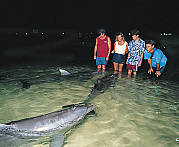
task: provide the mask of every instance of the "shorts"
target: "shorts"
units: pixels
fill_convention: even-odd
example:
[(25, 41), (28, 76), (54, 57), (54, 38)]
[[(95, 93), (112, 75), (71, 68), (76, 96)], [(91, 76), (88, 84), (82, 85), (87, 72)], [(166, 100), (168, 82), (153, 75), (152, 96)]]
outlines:
[(137, 67), (139, 66), (135, 65), (128, 64), (127, 67), (128, 70), (133, 70), (131, 71), (136, 72), (138, 68)]
[(125, 56), (124, 55), (115, 53), (112, 60), (114, 63), (124, 64), (125, 62)]
[(96, 65), (107, 65), (107, 64), (108, 60), (107, 62), (106, 57), (96, 57)]

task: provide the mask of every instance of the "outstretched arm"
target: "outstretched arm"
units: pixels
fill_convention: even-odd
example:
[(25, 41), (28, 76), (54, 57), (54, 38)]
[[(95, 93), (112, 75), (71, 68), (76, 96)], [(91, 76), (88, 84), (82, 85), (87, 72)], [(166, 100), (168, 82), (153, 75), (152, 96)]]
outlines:
[(148, 59), (148, 62), (150, 67), (148, 71), (148, 72), (150, 75), (153, 71), (151, 59)]
[(157, 63), (156, 72), (157, 73), (155, 73), (157, 77), (161, 75), (160, 68), (160, 63), (161, 62)]

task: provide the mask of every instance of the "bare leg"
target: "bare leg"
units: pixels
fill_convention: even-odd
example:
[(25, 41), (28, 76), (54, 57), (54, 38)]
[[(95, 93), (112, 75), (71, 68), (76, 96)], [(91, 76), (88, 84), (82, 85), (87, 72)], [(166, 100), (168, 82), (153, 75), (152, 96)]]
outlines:
[(135, 79), (136, 77), (136, 72), (137, 71), (133, 72), (134, 76)]
[(128, 78), (132, 78), (131, 77), (132, 70), (128, 70)]
[(119, 71), (114, 71), (113, 75), (114, 74), (117, 74), (118, 72)]
[(98, 73), (101, 69), (101, 65), (97, 65)]
[(106, 72), (105, 71), (106, 66), (104, 65), (102, 65), (102, 72)]
[(123, 65), (125, 64), (119, 64), (119, 73), (122, 74)]
[(114, 73), (117, 73), (118, 69), (118, 63), (113, 62), (114, 66)]

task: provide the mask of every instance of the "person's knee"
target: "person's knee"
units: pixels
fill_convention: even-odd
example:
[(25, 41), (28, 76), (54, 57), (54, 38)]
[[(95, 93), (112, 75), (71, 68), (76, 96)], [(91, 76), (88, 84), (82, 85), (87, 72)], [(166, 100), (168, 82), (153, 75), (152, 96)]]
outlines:
[(100, 67), (101, 69), (101, 65), (97, 65), (98, 70)]
[(118, 70), (118, 64), (117, 63), (113, 63), (114, 67), (114, 70)]
[(128, 74), (131, 74), (132, 72), (132, 70), (128, 70)]

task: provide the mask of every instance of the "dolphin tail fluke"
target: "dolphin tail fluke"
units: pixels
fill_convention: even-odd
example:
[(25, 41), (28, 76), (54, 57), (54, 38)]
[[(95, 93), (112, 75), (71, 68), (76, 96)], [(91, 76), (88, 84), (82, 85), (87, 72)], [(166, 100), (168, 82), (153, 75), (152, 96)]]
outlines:
[(71, 75), (70, 74), (68, 71), (61, 69), (59, 69), (59, 72), (61, 76), (67, 75)]

